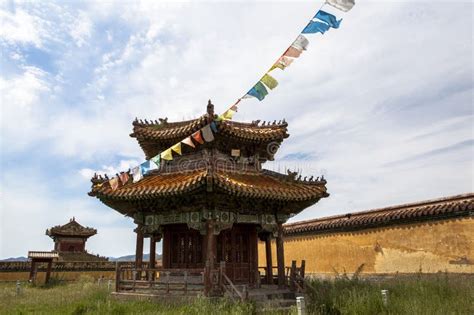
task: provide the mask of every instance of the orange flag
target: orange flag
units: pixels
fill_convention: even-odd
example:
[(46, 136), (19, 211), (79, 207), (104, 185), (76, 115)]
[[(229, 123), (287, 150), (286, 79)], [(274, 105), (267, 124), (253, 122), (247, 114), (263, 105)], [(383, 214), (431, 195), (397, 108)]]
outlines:
[(200, 144), (203, 144), (204, 142), (203, 137), (202, 139), (201, 131), (199, 130), (197, 131), (196, 132), (192, 134), (192, 138), (197, 142)]

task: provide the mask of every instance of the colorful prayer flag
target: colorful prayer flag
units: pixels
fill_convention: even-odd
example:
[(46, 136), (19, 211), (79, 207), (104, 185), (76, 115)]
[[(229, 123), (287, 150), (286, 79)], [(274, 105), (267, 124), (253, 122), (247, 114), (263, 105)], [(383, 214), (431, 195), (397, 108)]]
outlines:
[(173, 160), (172, 152), (171, 149), (168, 149), (166, 150), (162, 152), (161, 151), (160, 157), (161, 155), (161, 159), (166, 160)]
[(214, 140), (214, 136), (210, 126), (209, 124), (205, 126), (201, 129), (202, 135), (203, 137), (206, 142), (210, 142)]
[(327, 24), (322, 22), (316, 21), (310, 21), (303, 31), (301, 32), (304, 33), (319, 33), (323, 34), (331, 27)]
[(352, 8), (355, 4), (355, 1), (353, 0), (326, 0), (326, 3), (336, 8), (345, 12), (346, 12), (352, 9)]
[(182, 154), (181, 151), (181, 142), (179, 142), (177, 143), (171, 147), (171, 150), (175, 152), (180, 155)]
[(316, 14), (314, 18), (318, 19), (325, 22), (330, 26), (335, 29), (339, 28), (339, 27), (342, 20), (343, 19), (337, 20), (336, 16), (321, 10), (319, 10)]
[(268, 92), (263, 84), (260, 81), (246, 93), (248, 94), (246, 95), (250, 95), (257, 98), (260, 101), (262, 101), (268, 93)]
[(301, 55), (302, 51), (292, 46), (291, 46), (285, 51), (284, 56), (290, 57), (297, 58)]
[(122, 172), (119, 176), (120, 182), (121, 180), (122, 185), (124, 185), (128, 182), (129, 178), (129, 173), (127, 172)]
[(222, 120), (231, 120), (233, 116), (235, 113), (236, 112), (230, 109), (229, 109), (222, 115), (220, 116), (224, 119)]
[(159, 168), (161, 163), (161, 157), (159, 154), (155, 156), (150, 159), (152, 161), (156, 164), (157, 168)]
[(297, 38), (292, 44), (291, 46), (292, 46), (300, 50), (307, 50), (307, 48), (309, 44), (309, 42), (306, 37), (300, 34)]
[(119, 182), (119, 178), (115, 177), (109, 180), (109, 182), (110, 186), (112, 190), (116, 190), (118, 188)]
[(142, 171), (140, 166), (137, 166), (133, 168), (132, 167), (131, 171), (133, 179), (134, 184), (135, 183), (142, 179), (143, 177)]
[(195, 146), (191, 138), (192, 137), (188, 137), (184, 139), (181, 142), (193, 148), (195, 148)]
[[(213, 121), (212, 121), (210, 125), (211, 129), (212, 129), (213, 133), (217, 133), (218, 131), (216, 123)], [(235, 106), (234, 104), (233, 108)]]
[(192, 138), (197, 142), (200, 144), (203, 144), (204, 143), (204, 139), (203, 141), (200, 130), (196, 131), (196, 132), (192, 134)]
[(271, 71), (274, 69), (278, 68), (282, 70), (283, 70), (287, 67), (292, 63), (294, 59), (285, 56), (281, 56), (278, 61), (274, 64), (270, 70)]
[(272, 77), (267, 73), (261, 78), (261, 80), (260, 81), (265, 84), (268, 88), (273, 89), (278, 86), (278, 84), (277, 80)]
[(142, 174), (146, 174), (151, 171), (155, 169), (157, 169), (157, 165), (153, 162), (150, 160), (148, 160), (146, 161), (140, 165), (142, 173)]

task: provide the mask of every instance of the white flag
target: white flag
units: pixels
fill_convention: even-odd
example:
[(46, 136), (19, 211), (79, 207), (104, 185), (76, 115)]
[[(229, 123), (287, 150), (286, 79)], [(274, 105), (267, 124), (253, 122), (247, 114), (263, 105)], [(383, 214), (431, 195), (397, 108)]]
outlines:
[(336, 8), (345, 12), (346, 12), (352, 9), (352, 8), (355, 4), (355, 0), (326, 0), (326, 3)]
[(143, 177), (140, 165), (136, 167), (132, 168), (131, 171), (134, 183), (137, 182), (143, 178)]
[(301, 35), (300, 34), (294, 42), (293, 42), (291, 46), (292, 46), (299, 50), (306, 50), (309, 44), (309, 42), (305, 36)]

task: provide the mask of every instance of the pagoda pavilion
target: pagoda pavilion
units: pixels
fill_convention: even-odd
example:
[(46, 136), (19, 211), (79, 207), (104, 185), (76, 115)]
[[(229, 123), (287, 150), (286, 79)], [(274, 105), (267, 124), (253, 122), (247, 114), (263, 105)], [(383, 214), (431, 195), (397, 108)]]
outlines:
[(182, 154), (169, 161), (162, 161), (159, 168), (150, 172), (137, 182), (129, 181), (114, 189), (107, 182), (107, 178), (95, 175), (92, 179), (92, 189), (89, 195), (99, 198), (103, 203), (124, 215), (133, 218), (136, 225), (136, 267), (141, 268), (143, 261), (143, 237), (150, 238), (150, 267), (155, 268), (156, 241), (163, 241), (162, 268), (167, 270), (200, 269), (213, 270), (225, 261), (225, 276), (234, 283), (254, 286), (260, 281), (258, 269), (258, 239), (265, 241), (267, 257), (265, 272), (266, 278), (273, 283), (273, 273), (271, 240), (276, 238), (277, 273), (276, 281), (281, 286), (285, 285), (284, 245), (282, 224), (290, 218), (328, 195), (325, 179), (303, 179), (295, 173), (282, 174), (264, 169), (262, 165), (268, 160), (272, 160), (283, 140), (289, 136), (286, 122), (261, 123), (257, 121), (246, 123), (218, 119), (214, 112), (214, 107), (209, 101), (206, 114), (196, 119), (179, 122), (168, 122), (166, 118), (158, 121), (134, 120), (132, 137), (136, 138), (145, 155), (149, 159), (212, 122), (214, 128), (212, 138), (195, 142), (195, 147), (183, 146)]
[(54, 243), (54, 251), (59, 253), (58, 260), (61, 261), (100, 261), (107, 260), (107, 258), (89, 254), (86, 250), (85, 245), (88, 238), (97, 234), (97, 230), (89, 227), (85, 227), (78, 223), (74, 217), (69, 220), (69, 222), (63, 225), (58, 225), (47, 229), (45, 234), (53, 239)]

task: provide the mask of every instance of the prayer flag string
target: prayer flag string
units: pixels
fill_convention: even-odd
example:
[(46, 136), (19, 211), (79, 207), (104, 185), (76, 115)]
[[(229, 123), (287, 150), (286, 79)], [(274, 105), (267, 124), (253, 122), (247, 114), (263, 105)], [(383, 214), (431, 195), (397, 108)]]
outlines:
[[(321, 9), (327, 4), (341, 11), (346, 12), (352, 9), (355, 4), (355, 0), (325, 0), (317, 12), (292, 43), (270, 68), (260, 79), (257, 83), (225, 111), (215, 119), (216, 121), (231, 120), (233, 116), (238, 110), (238, 105), (242, 100), (250, 98), (257, 98), (260, 102), (269, 94), (267, 88), (271, 90), (275, 89), (278, 85), (278, 81), (269, 73), (277, 68), (283, 70), (286, 68), (307, 49), (310, 41), (302, 34), (312, 34), (319, 33), (323, 34), (331, 28), (339, 29), (342, 19), (338, 19), (333, 15)], [(191, 148), (196, 148), (196, 145), (200, 145), (214, 140), (214, 133), (217, 133), (216, 122), (212, 121), (197, 131), (165, 150), (159, 153), (155, 156), (139, 165), (134, 167), (127, 172), (122, 172), (108, 181), (109, 185), (112, 190), (116, 190), (120, 185), (125, 185), (131, 178), (134, 183), (140, 181), (144, 175), (154, 170), (159, 169), (163, 159), (169, 161), (174, 159), (173, 154), (182, 155), (182, 143)], [(104, 183), (97, 183), (95, 187), (101, 187)]]

